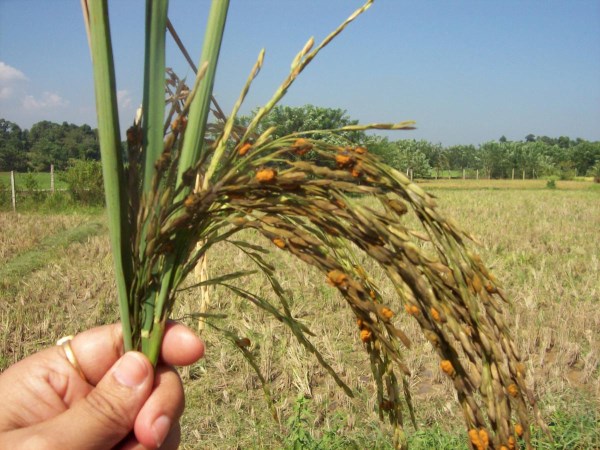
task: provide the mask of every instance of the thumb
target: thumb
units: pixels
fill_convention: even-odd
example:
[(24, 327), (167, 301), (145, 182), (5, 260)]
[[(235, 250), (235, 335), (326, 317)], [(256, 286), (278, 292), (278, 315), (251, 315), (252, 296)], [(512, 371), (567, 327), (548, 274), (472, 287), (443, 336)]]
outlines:
[(126, 352), (109, 370), (94, 389), (83, 399), (73, 405), (73, 407), (53, 419), (48, 425), (58, 436), (57, 448), (98, 449), (111, 448), (129, 434), (133, 428), (136, 417), (152, 391), (154, 375), (152, 366), (147, 358), (143, 354), (136, 352)]

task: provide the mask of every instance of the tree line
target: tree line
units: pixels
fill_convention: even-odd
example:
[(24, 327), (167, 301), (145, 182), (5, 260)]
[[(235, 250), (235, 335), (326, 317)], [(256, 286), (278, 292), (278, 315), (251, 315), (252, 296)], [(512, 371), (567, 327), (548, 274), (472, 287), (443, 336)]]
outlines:
[(12, 170), (20, 172), (31, 171), (35, 172), (48, 171), (52, 163), (56, 170), (66, 170), (72, 160), (99, 160), (100, 156), (99, 144), (96, 130), (85, 124), (80, 126), (64, 122), (60, 124), (48, 121), (42, 121), (35, 124), (29, 130), (23, 129), (17, 124), (4, 119), (0, 119), (0, 171), (8, 171)]
[[(509, 178), (513, 176), (531, 178), (554, 176), (561, 178), (572, 178), (576, 176), (594, 176), (600, 178), (600, 142), (562, 136), (555, 138), (530, 134), (519, 141), (509, 141), (504, 137), (477, 145), (463, 145), (445, 146), (423, 140), (406, 139), (392, 140), (380, 136), (353, 131), (338, 133), (325, 133), (319, 136), (337, 145), (365, 145), (372, 152), (378, 155), (388, 164), (404, 172), (411, 170), (414, 177), (428, 178), (444, 172), (478, 171), (480, 177), (493, 178)], [(24, 130), (14, 123), (0, 118), (0, 171), (46, 171), (52, 163), (56, 170), (65, 170), (73, 160), (96, 160), (100, 158), (97, 132), (88, 125), (59, 124), (47, 121), (38, 122), (28, 130)], [(345, 110), (307, 105), (301, 107), (277, 106), (263, 123), (264, 130), (257, 130), (258, 134), (272, 126), (277, 127), (273, 137), (278, 137), (295, 132), (318, 130), (331, 130), (359, 123), (349, 117)], [(238, 118), (238, 125), (243, 126), (250, 122), (252, 115)], [(317, 156), (309, 153), (304, 158), (313, 158)]]
[[(555, 176), (561, 178), (572, 178), (576, 176), (593, 176), (600, 179), (600, 141), (591, 142), (580, 138), (573, 139), (563, 136), (556, 138), (529, 134), (521, 141), (509, 141), (503, 136), (496, 141), (485, 142), (477, 146), (465, 145), (444, 146), (424, 140), (405, 139), (395, 140), (362, 132), (349, 132), (336, 135), (320, 135), (319, 137), (341, 145), (348, 143), (364, 145), (391, 166), (404, 172), (410, 170), (415, 178), (431, 178), (444, 171), (462, 172), (463, 170), (478, 171), (481, 177), (494, 178), (509, 178), (513, 176), (513, 169), (519, 177), (534, 178), (545, 176)], [(324, 129), (333, 129), (358, 124), (343, 110), (306, 105), (301, 107), (277, 106), (263, 124), (263, 129), (258, 130), (258, 134), (272, 126), (278, 127), (272, 137), (280, 137), (290, 133)], [(250, 121), (252, 115), (240, 117), (240, 125), (244, 125)], [(311, 158), (310, 152), (306, 157)]]
[(498, 179), (516, 177), (535, 178), (552, 176), (564, 179), (571, 179), (577, 176), (589, 176), (600, 177), (600, 141), (591, 142), (578, 138), (574, 140), (567, 137), (552, 138), (545, 136), (537, 137), (530, 135), (521, 141), (509, 141), (503, 138), (478, 145), (457, 145), (445, 147), (422, 140), (403, 140), (391, 142), (384, 138), (368, 138), (375, 143), (374, 151), (379, 152), (384, 160), (397, 168), (414, 170), (415, 177), (431, 177), (447, 171), (451, 171), (460, 173), (464, 170), (478, 173), (481, 177)]

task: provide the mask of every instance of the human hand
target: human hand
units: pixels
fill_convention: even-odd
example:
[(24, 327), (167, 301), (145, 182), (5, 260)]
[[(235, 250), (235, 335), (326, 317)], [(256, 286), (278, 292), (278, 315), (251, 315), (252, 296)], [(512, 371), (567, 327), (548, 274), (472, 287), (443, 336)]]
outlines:
[(179, 419), (184, 409), (184, 396), (182, 383), (173, 365), (189, 365), (200, 359), (204, 352), (204, 345), (192, 331), (182, 325), (170, 323), (167, 327), (162, 345), (161, 360), (154, 372), (147, 357), (137, 352), (123, 353), (121, 325), (107, 325), (83, 332), (69, 342), (85, 379), (69, 361), (62, 346), (57, 346), (41, 351), (13, 365), (0, 375), (0, 449), (104, 449), (116, 447), (128, 450), (177, 448), (180, 438)]

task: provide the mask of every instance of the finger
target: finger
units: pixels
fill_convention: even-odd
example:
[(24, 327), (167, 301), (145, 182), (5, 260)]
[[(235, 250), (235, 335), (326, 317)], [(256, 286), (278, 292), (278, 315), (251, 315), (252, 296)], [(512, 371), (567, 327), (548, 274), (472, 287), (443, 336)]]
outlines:
[(161, 359), (166, 365), (182, 366), (186, 366), (194, 363), (204, 356), (205, 348), (203, 341), (190, 329), (182, 325), (175, 322), (168, 322), (162, 344)]
[[(71, 346), (81, 368), (87, 379), (92, 385), (96, 385), (106, 372), (117, 360), (123, 353), (122, 330), (120, 324), (114, 324), (98, 327), (78, 334), (71, 342)], [(191, 330), (180, 324), (169, 322), (167, 325), (163, 342), (161, 349), (162, 359), (165, 363), (173, 365), (188, 365), (200, 359), (204, 352), (204, 346), (202, 342)]]
[(174, 426), (171, 429), (167, 437), (161, 446), (159, 450), (174, 450), (178, 449), (181, 439), (181, 428), (179, 422), (176, 422)]
[(162, 365), (156, 369), (155, 382), (153, 391), (137, 416), (134, 426), (135, 436), (139, 442), (149, 448), (156, 448), (161, 446), (171, 429), (173, 424), (177, 423), (183, 411), (185, 402), (183, 388), (181, 380), (177, 372), (171, 367)]
[(85, 376), (89, 383), (95, 386), (104, 376), (109, 368), (113, 366), (118, 359), (123, 355), (123, 342), (121, 324), (112, 324), (91, 329), (76, 335), (71, 342), (71, 347), (76, 358)]
[[(169, 432), (166, 439), (160, 447), (160, 450), (174, 450), (178, 449), (181, 439), (181, 428), (179, 422), (176, 422)], [(130, 436), (121, 444), (117, 448), (120, 450), (148, 450), (148, 447), (145, 446), (138, 442), (135, 436)]]
[(129, 434), (133, 428), (136, 417), (151, 393), (154, 379), (152, 366), (145, 356), (137, 352), (127, 352), (106, 374), (86, 397), (73, 405), (70, 409), (52, 419), (25, 430), (43, 437), (49, 444), (47, 448), (76, 448), (93, 450), (111, 448)]

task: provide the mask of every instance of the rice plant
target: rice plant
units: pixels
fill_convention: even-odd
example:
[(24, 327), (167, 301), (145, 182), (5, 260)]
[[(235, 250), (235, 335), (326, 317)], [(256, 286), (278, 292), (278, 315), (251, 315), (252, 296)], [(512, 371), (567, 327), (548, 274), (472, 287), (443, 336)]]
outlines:
[[(143, 112), (128, 131), (125, 158), (121, 149), (107, 0), (82, 0), (92, 51), (102, 160), (111, 240), (126, 349), (140, 349), (156, 364), (165, 325), (185, 279), (213, 245), (224, 242), (243, 251), (255, 266), (205, 280), (195, 286), (222, 285), (287, 325), (301, 344), (316, 357), (349, 396), (353, 393), (311, 342), (311, 331), (291, 313), (286, 293), (264, 255), (269, 251), (243, 240), (239, 232), (250, 229), (272, 242), (272, 250), (287, 252), (321, 271), (323, 281), (336, 288), (358, 320), (356, 335), (368, 353), (375, 383), (379, 416), (393, 424), (395, 446), (405, 449), (404, 415), (414, 418), (403, 355), (412, 344), (395, 322), (400, 313), (413, 316), (440, 358), (440, 369), (452, 380), (463, 412), (472, 448), (516, 448), (521, 439), (530, 447), (531, 412), (543, 427), (527, 382), (525, 368), (511, 337), (505, 314), (506, 299), (498, 282), (468, 246), (471, 236), (437, 212), (435, 199), (399, 172), (383, 163), (366, 148), (349, 141), (342, 146), (344, 132), (378, 129), (405, 130), (413, 128), (413, 123), (354, 125), (332, 130), (317, 130), (273, 138), (273, 127), (258, 135), (259, 125), (316, 55), (373, 3), (369, 0), (318, 45), (311, 38), (293, 60), (287, 77), (244, 129), (236, 126), (236, 116), (254, 78), (262, 68), (265, 52), (261, 51), (229, 116), (216, 124), (209, 123), (213, 83), (229, 1), (212, 1), (196, 80), (191, 88), (165, 68), (165, 44), (168, 2), (164, 0), (147, 1)], [(367, 255), (383, 269), (395, 287), (404, 309), (394, 311), (359, 261), (359, 255)], [(232, 281), (245, 276), (258, 276), (257, 271), (265, 275), (277, 301), (252, 293)], [(258, 373), (268, 398), (269, 387), (248, 350), (248, 340), (213, 322), (211, 326), (233, 340)], [(417, 218), (418, 227), (407, 225), (410, 214)], [(302, 158), (308, 151), (317, 156), (309, 161)], [(372, 207), (356, 200), (370, 198)], [(315, 138), (334, 134), (336, 140)]]

